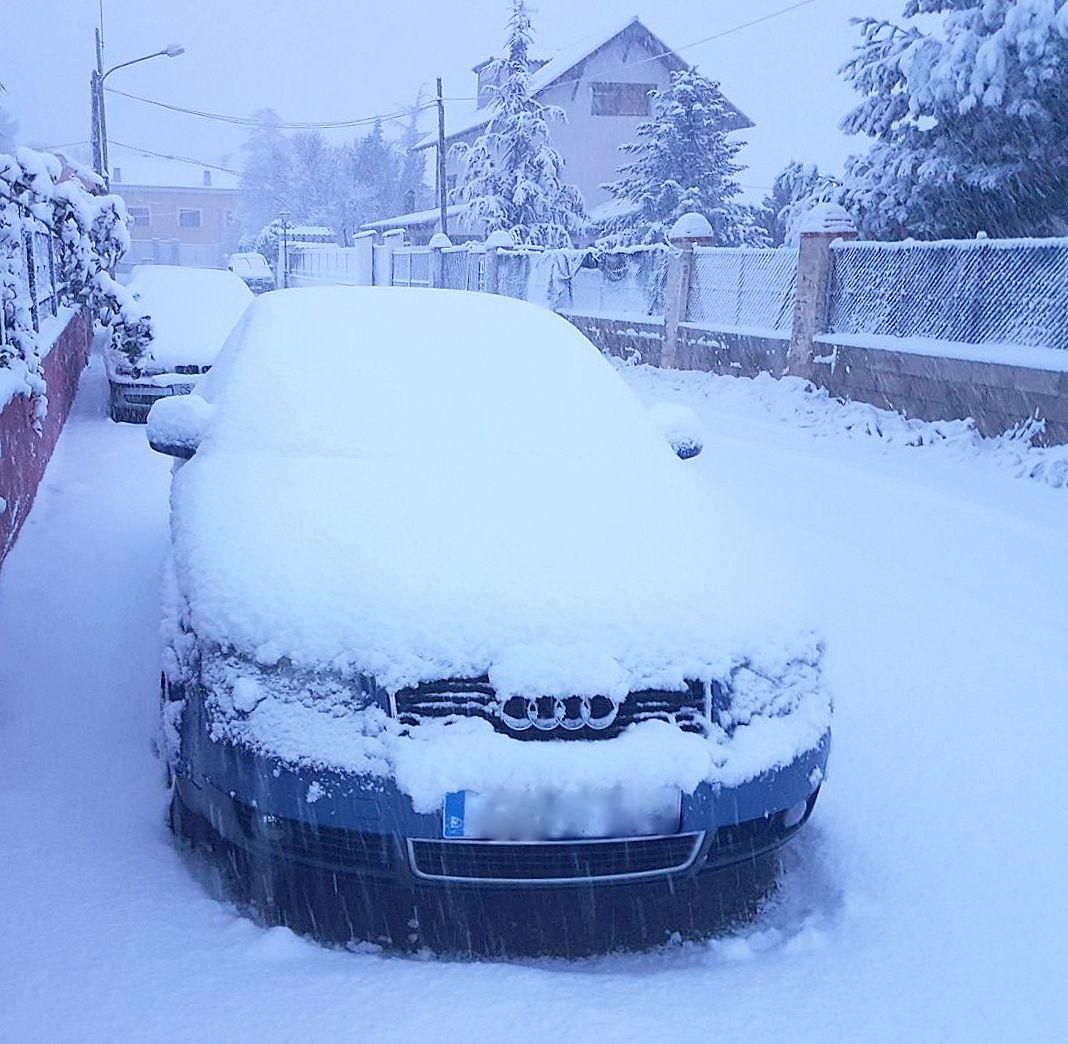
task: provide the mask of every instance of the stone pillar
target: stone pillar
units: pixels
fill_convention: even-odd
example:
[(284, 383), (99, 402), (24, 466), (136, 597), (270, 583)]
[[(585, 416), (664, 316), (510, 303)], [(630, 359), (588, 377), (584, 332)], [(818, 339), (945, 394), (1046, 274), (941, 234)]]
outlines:
[(404, 245), (405, 233), (403, 229), (392, 229), (383, 234), (383, 243), (386, 249), (385, 270), (388, 275), (388, 280), (384, 285), (393, 286), (393, 251), (397, 248)]
[(429, 286), (435, 288), (445, 288), (444, 263), (443, 250), (453, 244), (446, 234), (439, 232), (433, 235), (429, 242), (430, 253), (429, 258)]
[(368, 286), (373, 285), (373, 254), (375, 234), (372, 230), (353, 233), (352, 237), (355, 260), (354, 285)]
[(801, 223), (792, 333), (787, 359), (787, 373), (810, 380), (814, 377), (815, 336), (826, 331), (829, 294), (833, 263), (832, 243), (838, 239), (852, 240), (857, 238), (857, 230), (848, 212), (836, 204), (824, 204), (813, 209)]
[(669, 233), (668, 239), (675, 252), (670, 258), (665, 291), (665, 332), (660, 364), (662, 368), (678, 368), (678, 334), (680, 324), (686, 321), (695, 245), (709, 246), (713, 244), (713, 230), (705, 217), (697, 213), (688, 213), (678, 219)]
[(495, 294), (499, 292), (498, 257), (499, 250), (503, 249), (514, 248), (515, 242), (510, 232), (503, 230), (498, 230), (491, 233), (487, 239), (485, 245), (487, 253), (485, 287), (486, 292)]

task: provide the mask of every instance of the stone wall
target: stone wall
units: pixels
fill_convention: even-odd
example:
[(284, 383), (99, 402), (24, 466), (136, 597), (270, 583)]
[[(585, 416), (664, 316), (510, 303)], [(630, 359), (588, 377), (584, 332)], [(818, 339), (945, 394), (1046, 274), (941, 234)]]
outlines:
[(904, 352), (881, 348), (875, 349), (838, 344), (821, 346), (824, 354), (817, 356), (812, 379), (835, 396), (869, 403), (924, 420), (972, 418), (981, 434), (994, 437), (1034, 415), (1047, 422), (1041, 442), (1047, 444), (1068, 443), (1068, 372)]
[(33, 503), (36, 492), (73, 402), (81, 373), (88, 361), (92, 332), (92, 321), (86, 313), (80, 312), (73, 315), (57, 338), (50, 352), (45, 356), (42, 367), (48, 395), (48, 410), (38, 432), (34, 424), (34, 403), (29, 396), (16, 395), (0, 413), (0, 520), (0, 565), (10, 550)]
[(677, 363), (679, 368), (699, 370), (733, 376), (754, 376), (762, 371), (780, 375), (785, 371), (789, 339), (725, 333), (688, 323), (679, 325), (678, 332)]
[(591, 316), (560, 313), (575, 326), (603, 353), (610, 356), (655, 366), (660, 366), (664, 340), (664, 327), (662, 323), (640, 319), (610, 319)]

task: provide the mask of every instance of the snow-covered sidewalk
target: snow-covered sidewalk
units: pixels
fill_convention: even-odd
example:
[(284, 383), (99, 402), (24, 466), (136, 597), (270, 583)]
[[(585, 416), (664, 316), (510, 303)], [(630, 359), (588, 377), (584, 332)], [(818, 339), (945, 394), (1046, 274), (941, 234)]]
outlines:
[(949, 452), (851, 432), (832, 422), (802, 423), (771, 388), (635, 369), (625, 376), (646, 400), (669, 397), (698, 407), (708, 431), (705, 453), (691, 464), (740, 508), (773, 523), (806, 575), (828, 639), (828, 672), (838, 701), (831, 774), (810, 827), (792, 848), (782, 893), (758, 923), (733, 938), (587, 962), (467, 963), (328, 951), (279, 929), (263, 930), (211, 898), (168, 840), (161, 768), (150, 753), (157, 702), (159, 566), (166, 540), (168, 461), (148, 451), (143, 429), (109, 423), (99, 360), (93, 362), (28, 524), (0, 579), (0, 1040), (13, 1042), (448, 1041), (582, 1040), (1057, 1041), (1067, 1023), (1068, 914), (1061, 877), (1068, 840), (1068, 493), (991, 464), (983, 452)]

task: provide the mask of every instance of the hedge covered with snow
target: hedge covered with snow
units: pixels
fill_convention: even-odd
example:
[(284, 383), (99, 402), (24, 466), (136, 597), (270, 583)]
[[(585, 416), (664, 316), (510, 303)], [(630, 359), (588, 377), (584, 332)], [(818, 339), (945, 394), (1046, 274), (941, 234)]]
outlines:
[(113, 278), (114, 268), (130, 245), (125, 206), (120, 197), (108, 194), (99, 176), (54, 155), (18, 148), (13, 155), (0, 156), (0, 408), (14, 393), (32, 394), (37, 400), (37, 417), (43, 417), (48, 402), (42, 372), (42, 356), (46, 348), (34, 323), (25, 239), (43, 231), (51, 237), (58, 304), (85, 307), (101, 325), (113, 326), (121, 322), (123, 348), (133, 358), (139, 357), (148, 339), (147, 324), (129, 292)]

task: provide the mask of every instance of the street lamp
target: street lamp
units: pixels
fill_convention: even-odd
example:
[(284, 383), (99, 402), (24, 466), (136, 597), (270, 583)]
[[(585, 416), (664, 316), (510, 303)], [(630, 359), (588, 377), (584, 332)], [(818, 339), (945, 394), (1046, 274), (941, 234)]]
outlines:
[(108, 153), (106, 119), (104, 96), (104, 82), (112, 73), (122, 68), (158, 57), (174, 58), (186, 52), (183, 46), (172, 44), (161, 50), (127, 61), (115, 65), (105, 71), (102, 68), (102, 50), (100, 30), (96, 29), (96, 67), (91, 76), (92, 116), (92, 141), (94, 169), (107, 180), (108, 174)]

